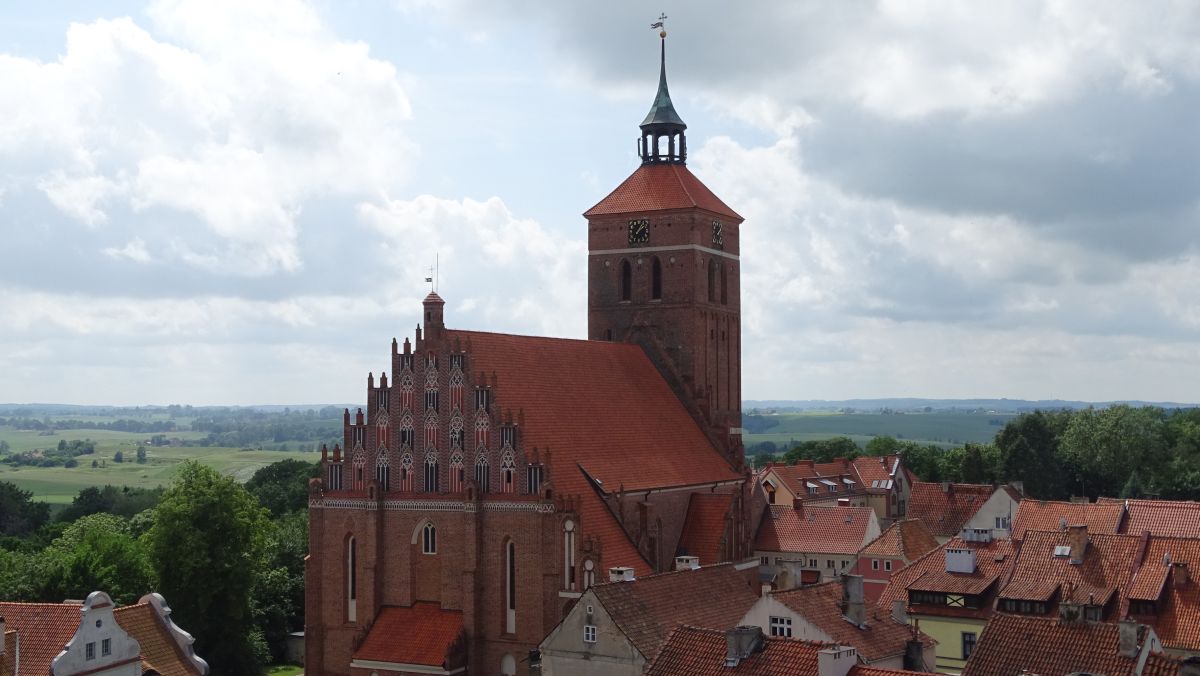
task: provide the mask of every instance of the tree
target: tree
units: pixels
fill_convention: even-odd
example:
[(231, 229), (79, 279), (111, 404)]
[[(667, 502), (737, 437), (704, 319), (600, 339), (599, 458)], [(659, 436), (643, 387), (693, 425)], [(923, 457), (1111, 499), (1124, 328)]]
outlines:
[(139, 445), (136, 450), (136, 462), (139, 464), (145, 464), (147, 460), (147, 449), (143, 446)]
[(943, 449), (933, 444), (919, 444), (915, 442), (906, 441), (899, 444), (899, 452), (904, 466), (917, 475), (922, 481), (937, 482), (942, 480), (941, 460), (944, 453)]
[(1069, 495), (1067, 466), (1060, 457), (1059, 440), (1061, 434), (1072, 418), (1072, 413), (1067, 411), (1059, 412), (1034, 411), (1022, 414), (1007, 423), (997, 434), (994, 443), (999, 452), (999, 478), (1005, 481), (1023, 481), (1025, 496), (1041, 499), (1062, 499)]
[[(980, 484), (991, 483), (998, 480), (998, 474), (988, 455), (997, 456), (994, 447), (977, 444), (969, 443), (964, 446), (959, 467), (959, 472), (962, 482)], [(991, 453), (987, 453), (990, 449)]]
[(1118, 405), (1102, 409), (1084, 409), (1075, 413), (1061, 435), (1061, 453), (1078, 467), (1079, 473), (1087, 482), (1086, 491), (1088, 495), (1117, 495), (1135, 469), (1145, 469), (1149, 474), (1140, 478), (1153, 493), (1160, 478), (1155, 472), (1170, 466), (1165, 411), (1155, 407), (1134, 408), (1127, 405)]
[(827, 439), (802, 441), (796, 445), (785, 454), (785, 459), (788, 464), (794, 464), (801, 460), (810, 460), (821, 463), (830, 462), (836, 459), (853, 459), (860, 455), (860, 450), (856, 443), (848, 437), (840, 436)]
[(871, 456), (884, 456), (896, 453), (900, 447), (900, 442), (896, 439), (890, 436), (875, 436), (865, 445), (865, 454)]
[(0, 455), (9, 453), (11, 449), (10, 443), (5, 440), (0, 440)]
[(0, 535), (21, 536), (30, 534), (49, 520), (49, 504), (32, 500), (32, 493), (22, 490), (10, 482), (0, 480)]
[(278, 516), (306, 508), (308, 499), (308, 481), (318, 475), (320, 465), (292, 459), (286, 459), (266, 466), (256, 471), (246, 483), (245, 487), (274, 516)]
[(196, 636), (196, 651), (207, 659), (214, 673), (245, 674), (257, 673), (261, 666), (259, 646), (255, 645), (252, 594), (265, 558), (268, 523), (266, 512), (251, 495), (231, 478), (222, 476), (213, 469), (190, 460), (182, 466), (175, 481), (164, 494), (156, 510), (154, 524), (147, 536), (151, 544), (151, 558), (163, 595), (171, 601), (178, 622)]
[(98, 513), (82, 517), (66, 528), (60, 536), (41, 554), (45, 571), (39, 595), (45, 601), (58, 601), (64, 598), (83, 598), (93, 590), (104, 590), (119, 604), (131, 603), (154, 589), (153, 576), (145, 544), (132, 536), (128, 530), (126, 520), (115, 515)]
[(114, 454), (113, 458), (115, 462), (119, 463), (123, 463), (124, 461), (123, 451), (118, 450)]
[(1130, 498), (1135, 499), (1144, 497), (1145, 494), (1140, 480), (1136, 470), (1130, 474), (1128, 479), (1122, 488), (1119, 497), (1122, 498)]

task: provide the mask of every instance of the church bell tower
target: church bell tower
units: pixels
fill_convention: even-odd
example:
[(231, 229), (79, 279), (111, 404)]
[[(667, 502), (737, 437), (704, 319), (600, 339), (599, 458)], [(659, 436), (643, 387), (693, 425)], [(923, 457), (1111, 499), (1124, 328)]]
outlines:
[(588, 221), (588, 338), (640, 344), (695, 419), (735, 466), (741, 466), (740, 287), (739, 228), (743, 220), (687, 169), (686, 125), (675, 110), (668, 89), (665, 65), (665, 30), (661, 32), (659, 85), (652, 105), (641, 125), (637, 147), (642, 164), (611, 193), (584, 214)]

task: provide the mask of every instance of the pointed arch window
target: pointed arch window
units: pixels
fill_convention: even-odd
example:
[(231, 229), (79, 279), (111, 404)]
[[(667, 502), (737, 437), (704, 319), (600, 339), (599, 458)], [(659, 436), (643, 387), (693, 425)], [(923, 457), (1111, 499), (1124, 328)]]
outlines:
[(390, 491), (390, 467), (386, 449), (381, 449), (377, 458), (376, 471), (376, 479), (382, 491)]
[(452, 411), (461, 411), (463, 407), (464, 393), (464, 381), (462, 373), (456, 370), (450, 378), (450, 402)]
[(353, 464), (354, 490), (364, 490), (366, 482), (365, 477), (365, 454), (361, 449), (355, 453)]
[(500, 489), (502, 493), (516, 493), (515, 468), (514, 454), (510, 451), (505, 453), (502, 459), (500, 478), (501, 484)]
[(707, 288), (709, 302), (716, 302), (717, 296), (717, 264), (715, 259), (710, 259), (708, 267)]
[(651, 300), (662, 300), (663, 284), (663, 274), (661, 261), (656, 255), (652, 260), (652, 271)]
[(401, 421), (400, 428), (400, 436), (399, 441), (402, 448), (410, 448), (414, 445), (415, 436), (412, 416), (406, 413)]
[(726, 305), (728, 304), (728, 289), (727, 266), (721, 264), (720, 269), (720, 292), (721, 304)]
[(449, 426), (449, 440), (451, 450), (462, 450), (463, 446), (463, 423), (461, 415), (455, 415), (451, 420)]
[(516, 561), (515, 542), (510, 538), (505, 545), (505, 584), (506, 606), (506, 632), (512, 634), (516, 632)]
[(632, 293), (632, 267), (629, 261), (625, 260), (621, 262), (620, 277), (620, 301), (630, 301)]
[(382, 421), (378, 423), (377, 432), (377, 441), (378, 447), (383, 448), (387, 447), (390, 443), (390, 427), (385, 416)]
[(422, 529), (422, 553), (431, 555), (437, 553), (437, 535), (435, 526), (431, 523), (426, 523)]
[(576, 584), (575, 561), (575, 523), (571, 520), (566, 520), (563, 525), (564, 535), (564, 589), (571, 591), (575, 590)]
[(438, 421), (436, 416), (428, 415), (425, 420), (424, 427), (424, 448), (427, 450), (436, 449), (438, 445)]
[(490, 465), (486, 455), (480, 454), (477, 459), (475, 466), (475, 480), (481, 493), (489, 492), (490, 488)]
[(450, 492), (455, 493), (459, 493), (465, 490), (465, 472), (462, 454), (456, 452), (451, 456), (449, 470), (449, 480)]
[(345, 574), (346, 578), (347, 608), (347, 622), (356, 622), (357, 581), (356, 540), (352, 535), (347, 541), (346, 558), (345, 564), (346, 568)]
[(481, 415), (476, 418), (475, 427), (475, 444), (476, 450), (481, 450), (486, 448), (488, 440), (488, 435), (490, 427), (490, 423), (486, 415)]
[(434, 493), (438, 492), (438, 461), (435, 454), (430, 454), (426, 456), (424, 467), (424, 488), (425, 492)]
[(414, 384), (411, 374), (407, 374), (402, 377), (400, 389), (400, 404), (401, 410), (408, 411), (412, 409), (413, 402)]
[(412, 454), (406, 453), (401, 457), (400, 468), (400, 490), (410, 492), (414, 490), (413, 463)]
[(334, 491), (342, 490), (342, 463), (337, 463), (335, 464), (331, 463), (328, 467), (329, 490)]

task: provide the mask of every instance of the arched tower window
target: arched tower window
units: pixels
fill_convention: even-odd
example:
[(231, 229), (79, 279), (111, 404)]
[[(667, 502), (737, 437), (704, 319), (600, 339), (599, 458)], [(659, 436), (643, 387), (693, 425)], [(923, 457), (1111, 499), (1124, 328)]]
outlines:
[(632, 268), (630, 262), (626, 260), (621, 262), (620, 279), (620, 297), (621, 301), (630, 301), (632, 293)]
[(352, 536), (347, 540), (346, 561), (347, 607), (347, 622), (356, 622), (357, 579), (356, 576), (356, 539)]
[(437, 553), (437, 539), (435, 526), (431, 523), (426, 523), (422, 530), (422, 553), (431, 555)]
[(516, 660), (512, 654), (506, 654), (502, 657), (500, 671), (501, 676), (516, 676), (517, 672)]
[(477, 459), (475, 466), (475, 480), (479, 487), (480, 492), (488, 492), (490, 488), (490, 466), (486, 456), (481, 453)]
[(426, 456), (424, 467), (424, 491), (433, 493), (438, 492), (438, 463), (436, 455), (432, 453)]
[(662, 263), (656, 255), (652, 260), (652, 274), (651, 297), (654, 300), (661, 300), (663, 288), (662, 271)]
[(728, 304), (728, 291), (727, 270), (725, 265), (721, 265), (720, 270), (720, 288), (721, 304), (725, 305)]
[(716, 302), (717, 284), (717, 264), (715, 259), (710, 259), (708, 267), (707, 288), (709, 302)]
[(576, 586), (575, 561), (575, 526), (574, 522), (570, 520), (566, 520), (563, 525), (564, 533), (564, 588), (567, 590), (574, 590)]
[(506, 632), (512, 634), (516, 632), (516, 561), (515, 542), (510, 538), (505, 544), (505, 585), (506, 607)]

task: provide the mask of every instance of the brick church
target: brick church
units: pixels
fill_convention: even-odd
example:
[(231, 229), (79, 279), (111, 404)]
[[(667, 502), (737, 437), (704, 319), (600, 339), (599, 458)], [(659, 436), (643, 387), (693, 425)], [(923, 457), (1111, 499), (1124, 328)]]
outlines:
[(413, 340), (392, 341), (390, 370), (367, 377), (366, 406), (345, 416), (343, 444), (322, 452), (321, 475), (310, 486), (310, 543), (306, 587), (306, 672), (309, 676), (395, 674), (524, 674), (530, 671), (530, 654), (591, 584), (608, 579), (612, 568), (633, 576), (671, 569), (675, 555), (697, 555), (703, 565), (747, 557), (763, 505), (753, 498), (741, 442), (739, 227), (743, 219), (687, 169), (686, 125), (674, 108), (666, 85), (664, 32), (662, 67), (654, 104), (640, 126), (640, 167), (585, 215), (588, 229), (588, 340), (489, 333), (448, 327), (444, 299), (430, 292)]

